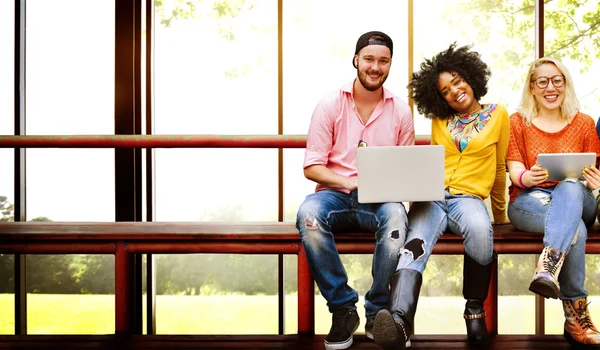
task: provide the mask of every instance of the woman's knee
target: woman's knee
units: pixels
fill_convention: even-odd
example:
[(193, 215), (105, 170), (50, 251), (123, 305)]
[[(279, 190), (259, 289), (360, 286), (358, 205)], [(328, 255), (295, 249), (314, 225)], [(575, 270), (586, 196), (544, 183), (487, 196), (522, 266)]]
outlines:
[(474, 213), (463, 219), (461, 225), (459, 225), (463, 228), (464, 234), (464, 238), (477, 242), (481, 244), (487, 244), (492, 241), (493, 233), (493, 228), (489, 216), (486, 211), (486, 213)]
[(555, 188), (552, 194), (553, 197), (559, 195), (565, 196), (571, 200), (583, 201), (586, 187), (578, 181), (569, 179), (560, 182)]
[(479, 223), (471, 226), (470, 227), (465, 234), (464, 238), (465, 252), (480, 264), (485, 265), (489, 263), (493, 258), (493, 229), (491, 224)]

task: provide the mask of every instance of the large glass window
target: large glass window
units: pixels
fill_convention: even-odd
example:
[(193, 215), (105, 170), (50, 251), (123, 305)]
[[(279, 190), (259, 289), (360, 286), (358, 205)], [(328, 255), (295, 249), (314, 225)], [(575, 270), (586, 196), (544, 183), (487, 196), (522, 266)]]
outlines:
[[(189, 6), (177, 1), (164, 1), (156, 6), (155, 47), (155, 133), (160, 134), (277, 134), (277, 2), (263, 0), (252, 2), (231, 2), (207, 1), (201, 6)], [(157, 149), (156, 154), (156, 215), (158, 220), (211, 221), (277, 220), (277, 152), (273, 150), (212, 149), (208, 150), (171, 150)]]
[(114, 262), (114, 255), (27, 255), (27, 262), (27, 307), (28, 334), (107, 334), (114, 333), (115, 325), (114, 296), (115, 285), (114, 276), (115, 267)]
[[(0, 79), (0, 135), (14, 135), (14, 129), (14, 53), (14, 2), (8, 2), (1, 5), (0, 18), (0, 76), (5, 78)], [(0, 197), (4, 196), (9, 202), (14, 203), (14, 149), (0, 149), (0, 162), (1, 166), (0, 185)]]
[[(27, 67), (26, 93), (27, 135), (42, 135), (114, 134), (114, 3), (107, 2), (63, 0), (50, 2), (37, 0), (27, 2)], [(110, 149), (29, 149), (27, 153), (27, 206), (28, 218), (44, 217), (54, 221), (114, 221), (114, 151)]]
[[(267, 0), (251, 1), (210, 1), (200, 2), (163, 1), (156, 4), (155, 45), (155, 134), (276, 134), (278, 129), (278, 109), (277, 2)], [(248, 333), (277, 334), (277, 256), (246, 256), (223, 254), (157, 255), (157, 332), (163, 334), (231, 334)], [(156, 221), (278, 221), (277, 150), (271, 149), (156, 149)]]
[[(157, 255), (157, 334), (278, 334), (277, 255), (197, 254), (189, 255)], [(297, 333), (297, 285), (296, 272), (297, 260), (295, 256), (286, 256), (284, 262), (286, 271), (285, 302), (285, 333)]]
[[(0, 77), (4, 77), (0, 82), (0, 135), (14, 135), (14, 58), (14, 2), (4, 2), (0, 7)], [(14, 280), (13, 276), (14, 264), (14, 255), (0, 254), (0, 301), (0, 334), (14, 334)], [(0, 221), (13, 221), (13, 215), (11, 207), (14, 203), (14, 149), (0, 149)]]
[[(62, 0), (50, 2), (37, 0), (27, 2), (26, 75), (26, 131), (28, 135), (114, 134), (114, 41), (115, 15), (114, 3), (89, 0)], [(114, 256), (78, 255), (29, 255), (28, 260), (28, 333), (33, 334), (89, 334), (114, 332)], [(114, 151), (110, 149), (27, 149), (27, 214), (29, 220), (48, 221), (114, 221)], [(53, 319), (47, 315), (61, 315), (69, 317), (59, 320)]]

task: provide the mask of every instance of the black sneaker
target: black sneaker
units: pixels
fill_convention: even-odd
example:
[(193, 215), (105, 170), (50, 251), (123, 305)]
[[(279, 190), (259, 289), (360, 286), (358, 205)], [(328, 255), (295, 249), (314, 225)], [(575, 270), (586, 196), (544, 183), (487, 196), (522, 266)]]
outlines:
[(366, 337), (373, 340), (373, 331), (374, 317), (369, 317), (371, 318), (367, 318), (365, 326), (365, 333)]
[(325, 349), (332, 350), (347, 349), (353, 344), (353, 334), (358, 327), (360, 322), (359, 317), (355, 308), (350, 308), (350, 309), (341, 307), (334, 311), (332, 317), (332, 325), (328, 335), (325, 337)]

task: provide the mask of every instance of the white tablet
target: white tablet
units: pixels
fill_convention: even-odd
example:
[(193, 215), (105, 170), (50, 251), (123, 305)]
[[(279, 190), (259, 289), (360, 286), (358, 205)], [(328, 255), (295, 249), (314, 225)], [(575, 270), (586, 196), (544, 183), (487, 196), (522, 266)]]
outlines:
[(595, 166), (596, 162), (596, 153), (557, 153), (539, 154), (537, 160), (537, 164), (543, 168), (548, 170), (549, 175), (548, 180), (553, 181), (561, 181), (567, 178), (577, 178), (584, 181), (582, 170), (586, 167)]

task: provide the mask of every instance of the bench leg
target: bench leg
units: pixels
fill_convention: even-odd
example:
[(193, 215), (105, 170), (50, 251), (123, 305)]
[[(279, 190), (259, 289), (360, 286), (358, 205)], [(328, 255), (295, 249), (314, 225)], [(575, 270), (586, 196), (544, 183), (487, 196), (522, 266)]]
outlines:
[(315, 333), (314, 288), (314, 282), (309, 267), (305, 251), (302, 245), (299, 246), (298, 261), (298, 335), (312, 335)]
[(498, 290), (497, 286), (498, 280), (498, 259), (495, 259), (493, 264), (488, 293), (488, 296), (484, 303), (484, 309), (486, 312), (486, 317), (485, 317), (487, 329), (490, 336), (498, 335)]
[(115, 333), (118, 335), (129, 335), (133, 333), (132, 314), (133, 316), (133, 298), (134, 294), (133, 283), (133, 277), (134, 259), (133, 254), (126, 251), (124, 242), (118, 242), (115, 254)]

